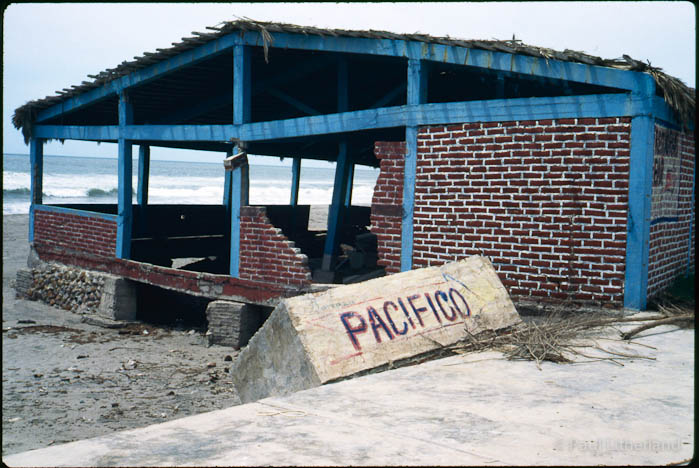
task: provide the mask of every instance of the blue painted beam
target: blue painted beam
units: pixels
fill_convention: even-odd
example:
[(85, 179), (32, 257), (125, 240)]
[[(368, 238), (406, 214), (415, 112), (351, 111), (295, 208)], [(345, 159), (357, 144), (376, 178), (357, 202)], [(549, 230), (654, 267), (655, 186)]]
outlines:
[[(356, 53), (401, 57), (480, 67), (494, 70), (515, 72), (538, 76), (638, 91), (636, 75), (641, 73), (610, 68), (518, 55), (452, 46), (398, 40), (300, 35), (285, 33), (272, 33), (274, 40), (269, 47)], [(36, 123), (70, 112), (118, 93), (123, 90), (146, 82), (221, 53), (242, 42), (252, 46), (260, 46), (264, 42), (259, 32), (246, 32), (241, 39), (240, 33), (232, 33), (110, 82), (98, 88), (73, 97), (39, 112)]]
[(236, 32), (222, 37), (157, 63), (114, 80), (100, 87), (73, 97), (41, 111), (37, 114), (36, 123), (41, 122), (56, 116), (67, 113), (109, 97), (113, 96), (130, 87), (136, 86), (209, 58), (231, 49), (240, 39)]
[[(639, 91), (636, 76), (642, 73), (611, 68), (570, 62), (461, 47), (399, 40), (299, 35), (284, 33), (273, 33), (274, 42), (269, 46), (273, 48), (311, 50), (401, 57), (485, 68), (498, 71), (508, 71), (538, 76), (611, 87), (634, 91)], [(251, 45), (262, 45), (261, 33), (247, 32), (242, 39), (245, 43)]]
[(33, 137), (30, 140), (30, 177), (31, 199), (29, 215), (28, 240), (31, 243), (34, 239), (34, 215), (37, 205), (41, 205), (43, 201), (43, 159), (44, 140)]
[(637, 310), (644, 310), (646, 306), (647, 292), (650, 226), (652, 195), (652, 177), (654, 150), (654, 118), (646, 116), (632, 117), (631, 128), (631, 139), (627, 231), (625, 281), (624, 294), (624, 307)]
[[(223, 197), (222, 204), (227, 207), (227, 212), (230, 212), (231, 197), (232, 185), (232, 180), (231, 171), (224, 171), (224, 182)], [(227, 158), (233, 155), (233, 149), (226, 151), (226, 158)]]
[(350, 163), (348, 155), (348, 150), (346, 140), (339, 143), (339, 149), (335, 172), (332, 202), (328, 218), (327, 232), (321, 269), (325, 271), (330, 271), (332, 266), (332, 260), (338, 245), (338, 234), (341, 226), (344, 213), (344, 201), (346, 198), (348, 171)]
[(645, 310), (647, 303), (647, 293), (650, 241), (650, 231), (652, 200), (652, 180), (654, 159), (655, 119), (651, 113), (654, 109), (655, 83), (649, 75), (640, 75), (632, 96), (647, 101), (645, 112), (632, 117), (629, 179), (625, 278), (624, 293), (624, 307), (637, 310)]
[(116, 141), (119, 137), (119, 126), (95, 126), (55, 125), (36, 125), (33, 129), (34, 136), (38, 138), (49, 139), (63, 139), (80, 140), (103, 141)]
[(42, 205), (36, 207), (36, 211), (39, 211), (53, 213), (62, 213), (75, 215), (83, 217), (98, 218), (114, 222), (118, 222), (118, 215), (97, 212), (52, 205)]
[[(207, 98), (198, 102), (193, 106), (185, 108), (156, 120), (149, 122), (153, 124), (165, 124), (175, 122), (183, 122), (215, 110), (232, 103), (234, 90), (230, 89), (218, 95)], [(264, 80), (255, 81), (252, 85), (252, 96), (265, 92), (271, 87), (301, 78), (326, 67), (335, 62), (329, 58), (322, 58), (300, 63), (297, 67), (286, 71), (282, 74), (277, 74)]]
[(251, 111), (251, 61), (250, 48), (239, 45), (234, 46), (233, 87), (233, 124), (242, 124), (250, 121)]
[(347, 175), (347, 181), (346, 196), (344, 202), (344, 206), (347, 207), (351, 206), (352, 198), (352, 194), (354, 177), (355, 163), (350, 163), (348, 168)]
[(166, 114), (157, 119), (151, 121), (150, 123), (157, 124), (166, 124), (178, 122), (185, 122), (190, 119), (200, 116), (230, 104), (232, 100), (233, 93), (230, 89), (229, 91), (213, 96), (199, 100), (195, 105), (185, 107), (175, 112)]
[(287, 94), (275, 88), (273, 88), (266, 90), (269, 94), (285, 102), (295, 108), (309, 115), (319, 115), (320, 113), (318, 110)]
[(298, 199), (300, 183), (301, 163), (301, 157), (294, 157), (292, 165), (292, 181), (290, 197), (290, 205), (294, 206), (298, 205)]
[[(339, 243), (339, 232), (343, 222), (348, 190), (348, 177), (352, 163), (349, 159), (347, 140), (342, 140), (339, 144), (337, 161), (335, 171), (332, 202), (329, 212), (327, 230), (321, 269), (325, 271), (330, 271), (333, 263), (332, 261)], [(345, 56), (339, 56), (337, 63), (337, 112), (345, 112), (349, 105), (349, 93), (348, 64)]]
[[(239, 277), (240, 259), (240, 217), (241, 207), (249, 204), (248, 196), (249, 188), (247, 159), (244, 163), (232, 169), (231, 180), (230, 212), (231, 220), (230, 265), (229, 272), (232, 277)], [(251, 62), (249, 46), (236, 45), (233, 50), (233, 125), (242, 125), (250, 121), (251, 111)], [(244, 145), (238, 144), (233, 148), (234, 154), (244, 149)]]
[[(670, 124), (678, 128), (682, 128), (683, 124), (677, 120), (673, 111), (664, 99), (658, 96), (653, 96), (652, 107), (652, 115), (657, 119)], [(691, 122), (687, 124), (689, 132), (695, 131), (695, 122)]]
[[(414, 194), (416, 175), (417, 151), (417, 141), (418, 125), (410, 125), (405, 128), (406, 147), (407, 151), (405, 156), (403, 190), (402, 209), (401, 244), (401, 271), (407, 271), (412, 269), (413, 255), (413, 242)], [(412, 106), (419, 106), (427, 101), (427, 64), (420, 60), (409, 58), (407, 70), (407, 105)]]
[(150, 147), (146, 145), (139, 145), (139, 154), (138, 165), (139, 163), (138, 177), (137, 200), (138, 204), (144, 206), (148, 204), (149, 179), (150, 171)]
[(133, 121), (133, 107), (126, 92), (120, 93), (118, 110), (119, 114), (118, 164), (118, 203), (117, 236), (116, 254), (117, 258), (130, 259), (133, 221), (132, 166), (132, 142), (126, 138), (125, 127)]
[(390, 91), (385, 95), (370, 106), (369, 105), (369, 109), (373, 109), (383, 107), (394, 99), (401, 94), (406, 91), (407, 87), (407, 83), (402, 83)]
[[(233, 139), (247, 141), (260, 141), (382, 128), (469, 122), (483, 122), (564, 118), (606, 117), (650, 115), (653, 108), (653, 99), (629, 94), (606, 94), (600, 95), (525, 98), (398, 106), (281, 120), (233, 125), (130, 125), (125, 128), (127, 138), (136, 141), (196, 141), (229, 142)], [(81, 127), (72, 126), (36, 125), (34, 129), (36, 137), (96, 140), (111, 140), (117, 138), (118, 127), (107, 126)], [(98, 138), (103, 134), (110, 138)]]

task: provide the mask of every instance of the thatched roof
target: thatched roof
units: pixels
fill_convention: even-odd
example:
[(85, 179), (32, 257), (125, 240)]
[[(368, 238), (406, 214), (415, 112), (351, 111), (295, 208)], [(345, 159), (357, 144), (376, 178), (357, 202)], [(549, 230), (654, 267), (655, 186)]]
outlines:
[(172, 47), (149, 52), (94, 75), (87, 75), (92, 79), (56, 92), (57, 95), (31, 101), (16, 109), (13, 118), (13, 123), (16, 128), (21, 129), (27, 142), (37, 112), (126, 75), (231, 33), (236, 32), (256, 31), (261, 33), (264, 39), (265, 59), (268, 54), (268, 45), (274, 41), (270, 33), (286, 33), (322, 36), (401, 40), (462, 47), (529, 56), (568, 62), (573, 62), (648, 73), (652, 76), (678, 120), (685, 125), (694, 122), (695, 110), (695, 89), (687, 86), (679, 79), (666, 74), (661, 69), (631, 58), (626, 55), (616, 59), (604, 59), (581, 52), (569, 50), (559, 51), (551, 49), (523, 44), (518, 40), (466, 40), (447, 37), (435, 37), (423, 34), (398, 34), (385, 31), (369, 30), (365, 31), (317, 28), (282, 23), (262, 22), (244, 19), (234, 21), (224, 22), (214, 27), (207, 27), (207, 33), (192, 32), (193, 36), (183, 38), (179, 43), (173, 43)]

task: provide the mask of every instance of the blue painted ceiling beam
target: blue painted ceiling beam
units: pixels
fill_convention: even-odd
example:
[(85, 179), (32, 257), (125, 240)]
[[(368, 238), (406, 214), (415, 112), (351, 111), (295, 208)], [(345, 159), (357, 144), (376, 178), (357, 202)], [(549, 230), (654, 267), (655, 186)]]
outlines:
[[(196, 141), (229, 142), (233, 139), (248, 141), (260, 141), (393, 127), (470, 122), (481, 122), (566, 118), (650, 115), (657, 100), (626, 94), (550, 97), (440, 103), (391, 107), (274, 121), (258, 122), (236, 125), (129, 125), (125, 127), (126, 138), (136, 141)], [(118, 126), (70, 126), (38, 125), (34, 127), (35, 137), (48, 139), (111, 140), (118, 138)]]
[(399, 85), (390, 91), (385, 95), (369, 107), (369, 109), (373, 109), (383, 107), (401, 94), (405, 92), (407, 88), (407, 83), (404, 82)]
[[(639, 75), (651, 76), (643, 73), (562, 61), (461, 47), (399, 40), (299, 35), (284, 33), (272, 33), (273, 41), (269, 46), (274, 49), (286, 48), (402, 57), (478, 67), (499, 71), (516, 72), (525, 74), (618, 88), (639, 92)], [(259, 32), (248, 31), (241, 37), (238, 32), (227, 35), (112, 81), (98, 88), (73, 97), (39, 112), (35, 122), (41, 122), (111, 96), (127, 88), (141, 84), (226, 51), (242, 41), (247, 45), (262, 46), (263, 40)]]
[(149, 66), (143, 69), (135, 71), (108, 83), (98, 88), (70, 98), (60, 103), (43, 110), (37, 114), (36, 122), (41, 122), (51, 118), (77, 109), (86, 105), (94, 103), (100, 100), (117, 94), (123, 90), (149, 81), (182, 68), (212, 57), (232, 48), (236, 44), (240, 42), (240, 36), (236, 34), (231, 34), (222, 37)]
[(285, 102), (295, 108), (309, 115), (318, 115), (321, 113), (314, 108), (291, 96), (275, 88), (271, 88), (267, 90), (269, 94)]
[[(311, 60), (302, 63), (298, 66), (279, 75), (275, 75), (269, 78), (263, 80), (257, 81), (252, 84), (252, 96), (258, 95), (267, 91), (273, 87), (286, 82), (297, 80), (324, 68), (335, 62), (329, 58), (324, 58), (319, 60)], [(164, 124), (170, 122), (182, 122), (194, 118), (232, 103), (233, 97), (232, 89), (218, 95), (201, 100), (195, 106), (184, 109), (175, 113), (164, 116), (160, 120), (149, 122), (153, 124)], [(307, 112), (311, 115), (316, 115), (320, 113)]]
[[(498, 71), (505, 71), (611, 87), (634, 91), (638, 89), (637, 75), (647, 75), (642, 73), (611, 68), (514, 54), (461, 47), (400, 40), (318, 36), (305, 36), (286, 33), (273, 33), (274, 42), (270, 44), (271, 48), (314, 50), (329, 52), (353, 53), (401, 57), (485, 68)], [(246, 32), (242, 40), (248, 45), (262, 45), (261, 33), (255, 32)]]

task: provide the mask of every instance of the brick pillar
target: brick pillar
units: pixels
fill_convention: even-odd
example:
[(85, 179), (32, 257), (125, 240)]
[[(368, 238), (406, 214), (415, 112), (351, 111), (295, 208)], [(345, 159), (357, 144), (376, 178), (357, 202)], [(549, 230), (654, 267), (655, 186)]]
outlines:
[(403, 185), (406, 146), (405, 142), (375, 142), (375, 155), (380, 161), (380, 173), (375, 188), (372, 200), (371, 213), (371, 232), (377, 235), (378, 257), (378, 264), (384, 266), (387, 273), (395, 273), (400, 271), (402, 211)]

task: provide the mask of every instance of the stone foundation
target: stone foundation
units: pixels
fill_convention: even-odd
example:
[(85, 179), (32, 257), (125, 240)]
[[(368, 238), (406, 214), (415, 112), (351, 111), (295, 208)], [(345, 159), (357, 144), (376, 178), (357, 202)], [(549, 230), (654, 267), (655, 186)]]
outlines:
[(74, 312), (93, 313), (97, 311), (102, 293), (104, 280), (103, 275), (79, 269), (50, 264), (43, 264), (38, 268), (18, 270), (14, 287), (18, 297), (44, 302), (49, 305)]

